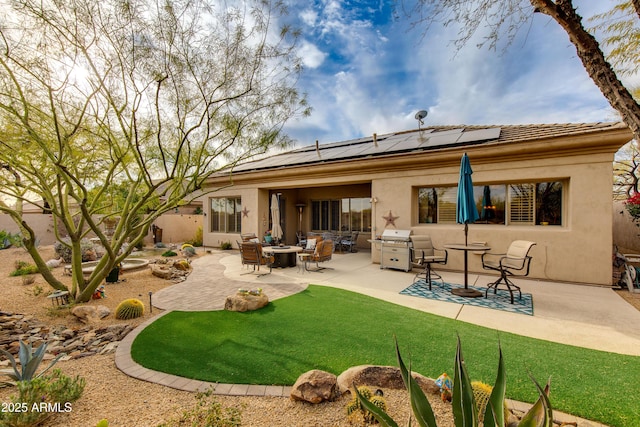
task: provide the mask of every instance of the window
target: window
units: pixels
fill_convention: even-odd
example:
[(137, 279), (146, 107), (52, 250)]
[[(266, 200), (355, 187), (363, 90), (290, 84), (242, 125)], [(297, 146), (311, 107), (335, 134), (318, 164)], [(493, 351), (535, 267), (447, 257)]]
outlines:
[(536, 225), (562, 225), (562, 195), (563, 187), (561, 182), (547, 182), (536, 184)]
[(237, 233), (241, 232), (241, 197), (223, 198), (211, 198), (211, 232)]
[[(553, 182), (484, 185), (474, 186), (474, 197), (480, 218), (474, 224), (546, 225), (562, 225), (562, 217), (563, 183)], [(418, 224), (441, 223), (456, 223), (457, 187), (429, 187), (418, 189)]]
[(431, 188), (420, 188), (418, 191), (418, 201), (419, 223), (456, 223), (456, 211), (457, 191), (457, 187), (433, 187)]
[(506, 185), (485, 185), (483, 186), (474, 186), (474, 197), (480, 218), (476, 222), (476, 224), (505, 224), (506, 192)]
[(509, 186), (509, 204), (510, 208), (509, 221), (510, 224), (532, 224), (534, 219), (535, 193), (535, 186), (532, 184), (518, 184)]
[(312, 230), (317, 231), (350, 231), (371, 232), (371, 202), (369, 198), (345, 198), (340, 200), (317, 200), (311, 202)]

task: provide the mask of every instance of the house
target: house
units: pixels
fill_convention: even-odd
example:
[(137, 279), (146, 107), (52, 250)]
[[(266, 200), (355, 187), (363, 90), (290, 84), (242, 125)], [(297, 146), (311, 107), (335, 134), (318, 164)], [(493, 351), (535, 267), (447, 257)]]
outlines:
[[(535, 241), (530, 277), (544, 279), (610, 285), (612, 278), (612, 164), (615, 152), (632, 138), (630, 130), (623, 123), (583, 123), (492, 126), (437, 126), (326, 144), (307, 146), (236, 166), (232, 172), (211, 177), (206, 187), (219, 189), (203, 197), (204, 246), (218, 246), (224, 242), (235, 242), (241, 233), (254, 233), (259, 236), (271, 228), (270, 201), (272, 193), (279, 195), (284, 241), (289, 244), (296, 244), (296, 232), (333, 230), (360, 231), (358, 245), (362, 248), (371, 247), (370, 241), (388, 228), (409, 229), (414, 234), (429, 234), (436, 245), (464, 241), (463, 226), (455, 223), (456, 192), (461, 157), (466, 151), (472, 164), (475, 197), (481, 219), (469, 227), (469, 242), (485, 242), (495, 252), (505, 252), (510, 242), (519, 239)], [(450, 253), (447, 268), (462, 270), (462, 253)], [(469, 271), (482, 271), (480, 256), (469, 255)], [(372, 249), (372, 262), (376, 262), (377, 249)]]

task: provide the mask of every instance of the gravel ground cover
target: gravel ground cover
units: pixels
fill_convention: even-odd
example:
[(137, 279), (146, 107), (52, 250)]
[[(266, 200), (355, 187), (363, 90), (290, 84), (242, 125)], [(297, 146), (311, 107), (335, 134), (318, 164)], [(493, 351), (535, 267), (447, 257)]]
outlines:
[[(131, 378), (116, 368), (113, 354), (92, 356), (61, 362), (55, 365), (65, 374), (71, 376), (79, 375), (86, 379), (86, 386), (82, 397), (74, 403), (70, 412), (57, 414), (42, 425), (48, 427), (58, 426), (83, 427), (93, 426), (103, 418), (109, 419), (110, 426), (155, 426), (176, 419), (186, 410), (192, 409), (197, 402), (194, 394)], [(286, 397), (216, 396), (216, 400), (226, 407), (234, 407), (240, 409), (243, 426), (260, 427), (327, 426), (353, 426), (346, 414), (345, 408), (351, 397), (346, 395), (336, 401), (315, 405), (292, 401)], [(16, 261), (32, 262), (28, 254), (20, 248), (11, 248), (0, 251), (3, 261), (0, 265), (0, 311), (32, 315), (42, 322), (53, 325), (65, 325), (71, 328), (80, 328), (85, 326), (66, 310), (56, 310), (45, 296), (52, 288), (38, 275), (33, 284), (24, 285), (22, 277), (9, 277), (9, 273), (14, 270)], [(119, 302), (127, 298), (140, 298), (147, 306), (144, 317), (124, 322), (110, 316), (100, 321), (100, 325), (129, 323), (135, 326), (161, 312), (156, 308), (149, 314), (148, 305), (148, 291), (155, 292), (173, 283), (153, 276), (146, 270), (127, 272), (121, 275), (122, 282), (106, 285), (106, 298), (89, 302), (90, 305), (105, 305), (113, 311)], [(390, 413), (402, 425), (406, 425), (409, 414), (409, 405), (405, 391), (384, 390)], [(441, 402), (438, 396), (432, 396), (433, 406), (444, 427), (453, 425), (448, 405)], [(0, 388), (0, 403), (9, 401), (9, 397), (16, 389)], [(41, 252), (46, 260), (55, 258), (53, 247), (42, 247)], [(70, 282), (70, 276), (63, 276), (63, 267), (54, 270), (57, 277)]]

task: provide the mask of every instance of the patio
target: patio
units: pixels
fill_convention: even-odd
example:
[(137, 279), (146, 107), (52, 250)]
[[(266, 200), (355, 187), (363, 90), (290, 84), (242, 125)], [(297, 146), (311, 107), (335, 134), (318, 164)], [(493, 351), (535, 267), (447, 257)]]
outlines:
[[(285, 283), (289, 287), (304, 286), (309, 283), (336, 287), (357, 292), (430, 313), (498, 330), (580, 347), (631, 355), (640, 355), (640, 312), (628, 304), (610, 288), (580, 284), (550, 282), (530, 279), (514, 279), (524, 293), (531, 293), (533, 297), (534, 315), (530, 316), (468, 305), (463, 305), (400, 294), (401, 291), (413, 283), (415, 273), (394, 270), (380, 269), (378, 264), (372, 264), (369, 251), (344, 254), (336, 253), (327, 265), (335, 269), (320, 273), (311, 273), (295, 268), (273, 270), (272, 274), (258, 278), (244, 273), (237, 253), (231, 253), (221, 258), (220, 263), (225, 266), (224, 274), (226, 278), (252, 283), (263, 288), (272, 299), (279, 297), (270, 294), (265, 286), (272, 286), (276, 289)], [(484, 287), (496, 277), (469, 272), (469, 285)], [(462, 284), (463, 272), (438, 269), (445, 282)], [(203, 257), (195, 261), (200, 264), (195, 272), (207, 268), (203, 265), (207, 258)]]

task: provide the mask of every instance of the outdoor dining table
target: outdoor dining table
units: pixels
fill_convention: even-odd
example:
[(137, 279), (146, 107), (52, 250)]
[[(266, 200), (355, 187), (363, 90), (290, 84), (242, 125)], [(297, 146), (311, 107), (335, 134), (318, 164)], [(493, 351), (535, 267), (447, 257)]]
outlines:
[(469, 297), (474, 298), (482, 296), (483, 294), (477, 290), (468, 288), (468, 251), (479, 252), (485, 252), (491, 249), (490, 247), (478, 244), (473, 244), (469, 245), (451, 243), (442, 245), (447, 249), (464, 251), (464, 288), (454, 288), (450, 291), (455, 295), (463, 297)]
[(297, 253), (301, 252), (303, 248), (299, 246), (266, 246), (262, 249), (264, 253), (269, 253), (273, 254), (274, 258), (273, 267), (279, 267), (283, 268), (294, 267), (297, 265), (296, 256)]

